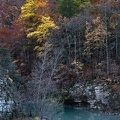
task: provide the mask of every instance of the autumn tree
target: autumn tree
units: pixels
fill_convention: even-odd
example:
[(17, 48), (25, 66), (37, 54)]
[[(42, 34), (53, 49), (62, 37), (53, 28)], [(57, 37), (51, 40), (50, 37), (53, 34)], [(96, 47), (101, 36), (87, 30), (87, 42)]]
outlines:
[(15, 1), (13, 0), (7, 1), (9, 0), (3, 0), (5, 1), (1, 1), (0, 12), (0, 23), (1, 23), (0, 27), (1, 27), (5, 26), (3, 27), (7, 26), (7, 27), (11, 26), (13, 21), (17, 18), (19, 14), (19, 10), (15, 3)]
[(19, 15), (20, 12), (18, 6), (17, 8), (15, 1), (13, 0), (9, 0), (11, 1), (3, 0), (5, 1), (1, 1), (0, 12), (0, 32), (1, 36), (0, 37), (0, 41), (1, 45), (7, 44), (9, 46), (11, 43), (12, 42), (15, 40), (18, 33), (16, 27), (13, 22), (16, 20)]
[(52, 30), (56, 28), (56, 26), (54, 22), (50, 16), (49, 15), (49, 9), (48, 0), (44, 1), (46, 0), (40, 0), (42, 1), (34, 0), (36, 1), (32, 0), (27, 0), (26, 3), (26, 5), (25, 3), (23, 7), (22, 5), (21, 12), (21, 18), (23, 25), (23, 29), (26, 33), (26, 37), (27, 39), (26, 44), (28, 44), (28, 46), (32, 45), (32, 49), (34, 49), (40, 51), (41, 51), (43, 47), (42, 46), (44, 42), (45, 44), (45, 39), (51, 34)]
[(104, 47), (105, 43), (106, 29), (105, 25), (103, 21), (102, 22), (100, 17), (98, 17), (91, 22), (93, 23), (87, 22), (86, 25), (86, 36), (85, 34), (86, 40), (84, 46), (85, 44), (85, 51), (84, 49), (85, 54), (90, 55), (92, 55), (95, 51), (99, 51)]
[(109, 1), (107, 2), (101, 6), (102, 9), (101, 10), (104, 21), (106, 28), (106, 36), (105, 40), (106, 52), (106, 69), (107, 77), (111, 72), (111, 50), (110, 46), (113, 40), (112, 38), (113, 34), (112, 36), (113, 32), (112, 34), (112, 29), (114, 29), (114, 24), (112, 27), (111, 23), (112, 24), (111, 22), (112, 18), (113, 17), (116, 12), (117, 14), (115, 7), (114, 9), (115, 5), (116, 4), (112, 4), (115, 2)]

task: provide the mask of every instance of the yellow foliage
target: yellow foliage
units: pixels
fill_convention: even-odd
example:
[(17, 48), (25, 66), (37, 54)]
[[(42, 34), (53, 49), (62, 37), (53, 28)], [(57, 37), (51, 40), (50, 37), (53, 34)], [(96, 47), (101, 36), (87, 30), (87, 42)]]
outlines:
[(49, 14), (49, 10), (48, 1), (50, 0), (26, 0), (26, 4), (23, 5), (21, 9), (21, 15), (23, 26), (24, 29), (27, 35), (27, 38), (29, 38), (29, 40), (33, 40), (34, 38), (34, 41), (38, 42), (40, 44), (41, 48), (40, 49), (39, 45), (35, 47), (34, 45), (35, 50), (34, 48), (34, 50), (41, 51), (43, 50), (42, 45), (47, 37), (51, 34), (53, 29), (57, 28), (54, 22), (50, 17), (48, 14)]
[(54, 22), (54, 20), (53, 22), (49, 16), (48, 17), (44, 16), (42, 16), (41, 23), (37, 28), (36, 31), (32, 32), (30, 32), (27, 36), (28, 38), (35, 37), (33, 38), (37, 37), (38, 41), (37, 39), (37, 42), (42, 42), (42, 40), (46, 38), (46, 37), (50, 35), (51, 31), (56, 28), (56, 26)]
[(47, 6), (48, 0), (35, 0), (35, 3), (37, 8), (42, 7), (43, 7)]
[(21, 17), (24, 27), (28, 27), (33, 26), (34, 21), (36, 21), (37, 17), (35, 13), (35, 4), (34, 0), (27, 0), (26, 3), (27, 4), (24, 4), (21, 8)]
[(27, 14), (36, 14), (34, 12), (35, 6), (34, 8), (35, 4), (33, 0), (29, 0), (29, 2), (28, 2), (23, 6), (21, 8), (22, 15), (24, 18), (24, 15), (27, 16)]

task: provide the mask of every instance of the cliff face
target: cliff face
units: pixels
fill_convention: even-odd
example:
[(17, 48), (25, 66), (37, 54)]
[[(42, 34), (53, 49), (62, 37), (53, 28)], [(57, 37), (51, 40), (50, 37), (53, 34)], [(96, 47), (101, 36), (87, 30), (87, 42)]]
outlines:
[(78, 103), (78, 104), (76, 105), (81, 106), (81, 102), (82, 104), (83, 102), (88, 104), (89, 102), (89, 107), (93, 109), (97, 109), (107, 111), (115, 110), (119, 111), (120, 109), (120, 83), (118, 78), (117, 80), (113, 81), (115, 80), (109, 80), (111, 81), (106, 80), (103, 82), (102, 82), (99, 80), (94, 80), (90, 83), (84, 85), (81, 83), (80, 82), (74, 85), (74, 86), (70, 91), (70, 95), (74, 100), (74, 101)]

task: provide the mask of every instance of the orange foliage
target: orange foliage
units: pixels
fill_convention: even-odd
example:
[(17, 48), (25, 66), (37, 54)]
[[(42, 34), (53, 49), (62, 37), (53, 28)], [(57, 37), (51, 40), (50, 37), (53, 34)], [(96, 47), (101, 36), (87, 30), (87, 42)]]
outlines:
[(18, 24), (18, 22), (16, 20), (18, 17), (20, 13), (19, 8), (16, 6), (19, 1), (17, 0), (17, 3), (16, 0), (1, 0), (0, 3), (0, 13), (1, 17), (0, 22), (0, 45), (4, 46), (8, 46), (7, 47), (16, 42), (16, 40), (18, 40), (21, 35), (21, 30), (20, 32), (21, 27), (20, 26), (22, 25)]
[(0, 45), (8, 47), (13, 44), (17, 42), (23, 35), (23, 34), (21, 30), (21, 25), (17, 22), (19, 21), (15, 21), (12, 25), (12, 27), (1, 27), (0, 30)]
[(16, 35), (16, 31), (13, 30), (9, 28), (5, 27), (4, 27), (0, 29), (0, 45), (4, 46), (8, 45), (7, 46), (9, 46), (9, 44), (13, 42), (12, 40), (14, 39)]

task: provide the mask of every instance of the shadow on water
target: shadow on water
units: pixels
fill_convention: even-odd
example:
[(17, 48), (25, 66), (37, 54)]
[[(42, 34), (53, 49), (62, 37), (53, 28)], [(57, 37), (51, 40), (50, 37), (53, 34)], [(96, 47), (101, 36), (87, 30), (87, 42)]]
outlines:
[(63, 115), (62, 115), (60, 120), (120, 120), (120, 116), (114, 115), (110, 115), (101, 113), (97, 111), (92, 110), (80, 109), (74, 109), (70, 107), (65, 107)]

